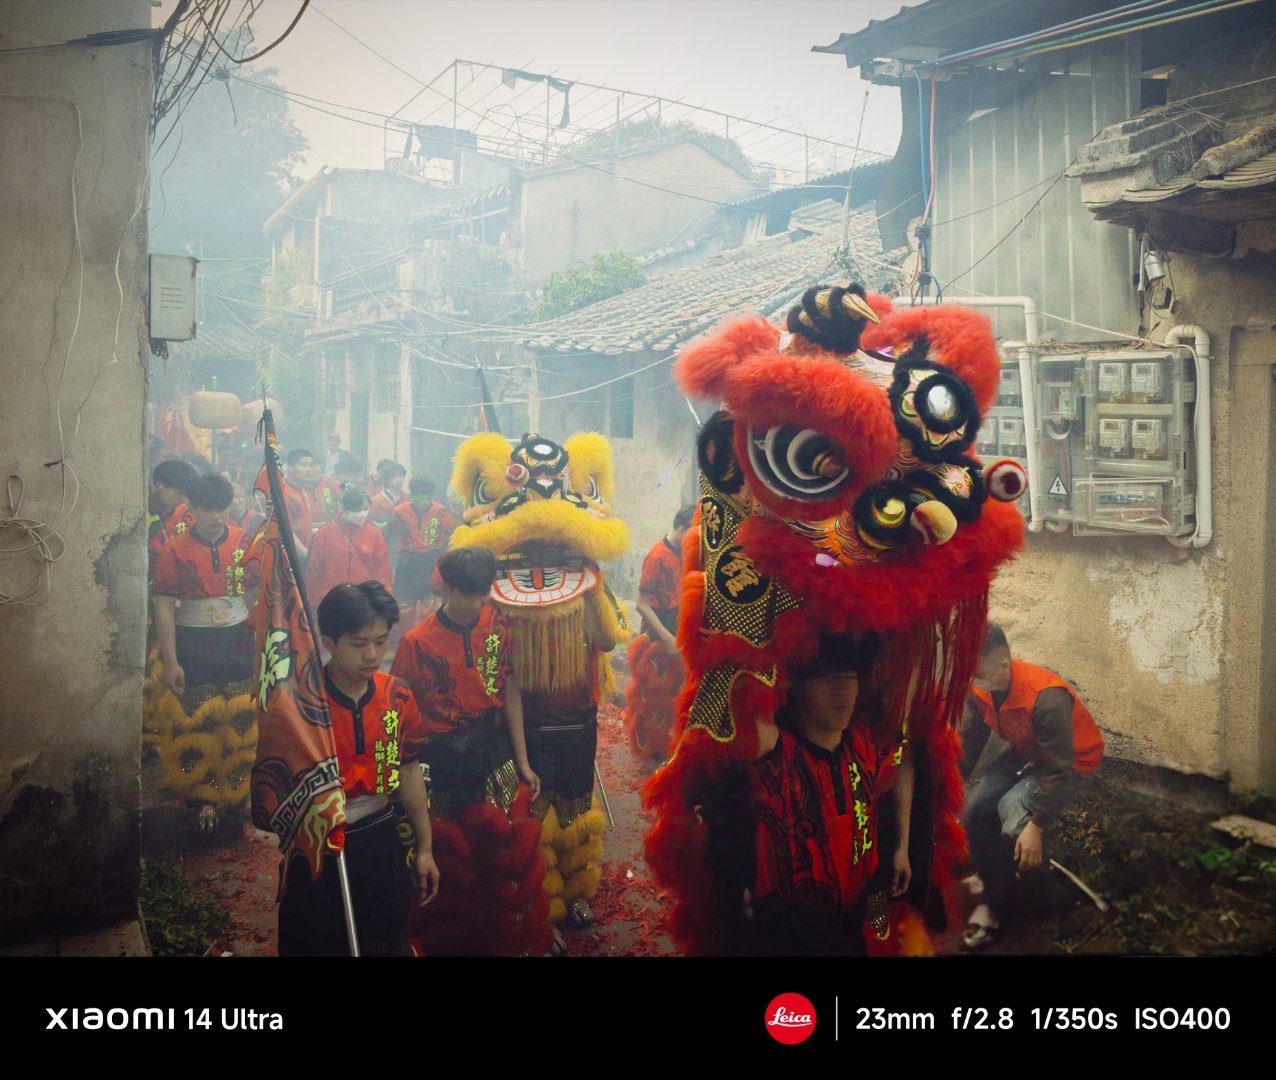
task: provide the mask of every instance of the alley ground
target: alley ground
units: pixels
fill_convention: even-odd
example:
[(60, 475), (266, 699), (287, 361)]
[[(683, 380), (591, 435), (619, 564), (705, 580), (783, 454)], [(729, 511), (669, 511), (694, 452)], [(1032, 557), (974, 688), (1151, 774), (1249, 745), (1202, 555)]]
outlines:
[[(1147, 793), (1144, 773), (1122, 761), (1108, 760), (1081, 800), (1066, 813), (1050, 854), (1076, 872), (1110, 904), (1105, 914), (1055, 871), (1038, 875), (1024, 893), (1033, 910), (1008, 921), (1002, 939), (987, 952), (993, 955), (1132, 954), (1137, 955), (1276, 955), (1276, 851), (1235, 841), (1212, 830), (1210, 824), (1225, 808), (1276, 821), (1272, 805), (1240, 802), (1212, 805)], [(224, 822), (217, 834), (190, 851), (193, 828), (177, 806), (163, 796), (153, 763), (144, 776), (148, 807), (143, 839), (148, 851), (148, 931), (156, 951), (192, 955), (261, 956), (276, 953), (277, 846), (274, 838), (237, 821)], [(600, 766), (616, 822), (607, 832), (602, 882), (595, 903), (598, 922), (586, 931), (566, 931), (570, 956), (662, 956), (677, 952), (661, 923), (666, 903), (640, 856), (645, 824), (637, 793), (647, 773), (630, 757), (615, 703), (600, 709)], [(936, 942), (940, 953), (959, 952), (960, 920)], [(972, 902), (963, 890), (958, 897), (965, 914)]]

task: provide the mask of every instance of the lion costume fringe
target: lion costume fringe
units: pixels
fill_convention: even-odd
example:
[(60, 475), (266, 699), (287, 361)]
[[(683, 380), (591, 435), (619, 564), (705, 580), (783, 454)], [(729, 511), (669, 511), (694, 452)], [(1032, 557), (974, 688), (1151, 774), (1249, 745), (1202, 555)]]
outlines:
[(631, 752), (641, 763), (653, 759), (662, 762), (667, 758), (672, 741), (677, 711), (677, 702), (684, 675), (680, 659), (668, 651), (660, 640), (641, 633), (630, 642), (628, 653), (629, 681), (626, 688), (626, 704), (623, 720)]
[(226, 811), (245, 807), (257, 740), (256, 705), (249, 683), (191, 687), (180, 697), (161, 681), (162, 667), (157, 651), (150, 655), (143, 685), (143, 743), (155, 750), (162, 766), (165, 785), (176, 798)]
[[(1010, 502), (1024, 493), (1024, 471), (1011, 461), (987, 467), (966, 454), (997, 391), (1000, 365), (987, 319), (958, 306), (899, 309), (858, 287), (809, 289), (787, 320), (788, 335), (759, 317), (742, 318), (693, 343), (679, 359), (675, 373), (688, 396), (724, 403), (698, 435), (701, 495), (697, 524), (684, 543), (684, 585), (678, 640), (689, 673), (679, 701), (674, 755), (644, 788), (644, 802), (655, 818), (646, 840), (647, 863), (676, 900), (670, 926), (678, 945), (692, 954), (736, 952), (705, 856), (708, 831), (698, 800), (706, 786), (759, 755), (757, 721), (772, 722), (787, 697), (790, 670), (815, 655), (821, 632), (879, 635), (880, 657), (861, 693), (877, 699), (882, 731), (873, 731), (880, 747), (909, 741), (919, 763), (913, 821), (928, 847), (915, 855), (912, 909), (935, 920), (942, 907), (933, 891), (946, 883), (965, 843), (955, 815), (963, 800), (953, 733), (983, 640), (989, 584), (997, 568), (1022, 542), (1022, 519)], [(873, 952), (928, 951), (917, 917), (900, 904), (878, 923)]]

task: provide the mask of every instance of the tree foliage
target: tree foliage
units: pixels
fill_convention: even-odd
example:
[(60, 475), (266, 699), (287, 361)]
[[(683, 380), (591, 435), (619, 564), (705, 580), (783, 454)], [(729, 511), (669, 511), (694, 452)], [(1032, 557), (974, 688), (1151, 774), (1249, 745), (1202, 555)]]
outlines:
[(634, 258), (625, 252), (594, 254), (592, 264), (580, 264), (563, 274), (553, 273), (544, 289), (541, 303), (535, 314), (536, 321), (552, 319), (596, 302), (625, 292), (644, 284), (646, 280)]
[[(300, 182), (296, 173), (308, 144), (292, 118), (287, 100), (278, 93), (250, 85), (218, 68), (191, 98), (156, 151), (152, 167), (150, 211), (151, 247), (157, 252), (194, 254), (202, 259), (199, 276), (205, 299), (203, 318), (222, 323), (229, 319), (216, 297), (220, 295), (258, 303), (262, 271), (269, 265), (271, 247), (261, 227)], [(250, 81), (281, 89), (271, 70), (249, 72)]]

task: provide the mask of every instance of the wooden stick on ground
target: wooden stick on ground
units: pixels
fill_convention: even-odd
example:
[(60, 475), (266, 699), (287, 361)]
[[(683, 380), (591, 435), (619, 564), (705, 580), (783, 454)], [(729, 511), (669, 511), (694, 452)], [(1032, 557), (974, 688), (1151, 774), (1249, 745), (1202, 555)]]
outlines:
[(1093, 901), (1098, 910), (1105, 912), (1109, 909), (1109, 905), (1080, 878), (1052, 858), (1049, 861), (1049, 865), (1060, 872), (1089, 898)]
[(613, 829), (615, 826), (615, 822), (611, 807), (597, 762), (595, 760), (595, 774), (598, 786), (606, 812), (609, 823)]

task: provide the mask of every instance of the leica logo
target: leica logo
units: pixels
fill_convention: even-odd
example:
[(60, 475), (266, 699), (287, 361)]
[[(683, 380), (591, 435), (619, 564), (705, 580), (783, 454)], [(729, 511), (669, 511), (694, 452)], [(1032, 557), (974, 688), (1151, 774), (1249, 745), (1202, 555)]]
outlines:
[(768, 1004), (765, 1015), (765, 1028), (772, 1038), (783, 1044), (794, 1045), (805, 1041), (814, 1032), (816, 1020), (814, 1008), (810, 1001), (800, 994), (787, 993), (777, 996)]

